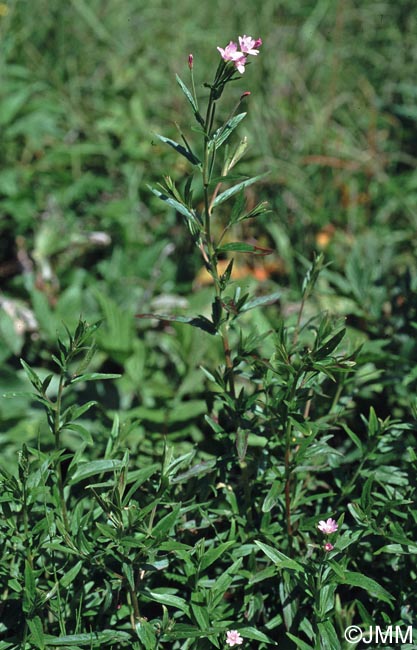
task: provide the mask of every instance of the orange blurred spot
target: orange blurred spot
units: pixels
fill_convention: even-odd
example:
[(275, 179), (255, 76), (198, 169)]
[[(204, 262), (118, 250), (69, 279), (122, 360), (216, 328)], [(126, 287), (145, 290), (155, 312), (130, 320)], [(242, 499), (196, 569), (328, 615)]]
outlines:
[[(234, 264), (232, 271), (231, 278), (233, 280), (239, 280), (248, 277), (253, 277), (260, 282), (266, 281), (271, 275), (276, 274), (282, 275), (286, 270), (282, 261), (278, 260), (274, 262), (262, 263), (256, 263), (255, 265), (241, 264)], [(198, 273), (193, 284), (197, 287), (202, 286), (208, 286), (214, 283), (211, 276), (204, 266)], [(227, 259), (218, 261), (218, 271), (219, 275), (222, 275), (231, 261)]]
[(320, 248), (325, 249), (329, 244), (333, 238), (336, 230), (335, 226), (331, 224), (328, 224), (319, 231), (316, 235), (315, 240), (316, 238), (316, 243)]

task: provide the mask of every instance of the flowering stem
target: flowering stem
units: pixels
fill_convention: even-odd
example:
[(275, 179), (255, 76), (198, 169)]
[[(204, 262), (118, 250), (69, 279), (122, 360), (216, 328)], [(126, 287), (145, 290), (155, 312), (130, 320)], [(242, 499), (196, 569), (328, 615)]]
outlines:
[[(215, 91), (213, 87), (210, 92), (206, 116), (206, 131), (204, 139), (203, 174), (204, 210), (204, 221), (205, 241), (210, 274), (212, 275), (215, 289), (216, 297), (221, 301), (222, 290), (218, 270), (218, 262), (216, 250), (212, 240), (211, 229), (211, 220), (213, 204), (215, 196), (219, 190), (220, 183), (216, 188), (210, 201), (209, 194), (209, 187), (212, 164), (209, 149), (210, 136), (213, 124), (215, 112)], [(220, 326), (220, 332), (223, 345), (228, 382), (231, 396), (235, 398), (235, 389), (233, 371), (233, 361), (227, 331), (227, 324), (223, 322)]]
[[(55, 413), (53, 426), (53, 430), (55, 441), (55, 450), (60, 451), (60, 422), (62, 403), (62, 397), (65, 381), (64, 371), (62, 372), (60, 377), (56, 401), (55, 408)], [(57, 474), (59, 495), (64, 526), (67, 532), (69, 531), (69, 524), (64, 492), (61, 462), (60, 458), (58, 458), (56, 464), (56, 470)]]

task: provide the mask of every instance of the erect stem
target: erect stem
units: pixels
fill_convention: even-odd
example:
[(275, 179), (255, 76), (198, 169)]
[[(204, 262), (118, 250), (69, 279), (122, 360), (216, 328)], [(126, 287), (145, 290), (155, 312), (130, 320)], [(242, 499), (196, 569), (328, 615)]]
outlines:
[[(220, 279), (218, 271), (218, 263), (216, 250), (212, 240), (211, 231), (211, 222), (212, 206), (214, 198), (213, 196), (210, 202), (208, 189), (210, 178), (210, 173), (209, 169), (211, 165), (209, 153), (209, 141), (215, 113), (215, 102), (213, 90), (211, 90), (207, 109), (206, 120), (206, 132), (204, 138), (203, 179), (204, 205), (204, 219), (205, 241), (210, 272), (212, 276), (215, 288), (216, 296), (221, 302), (221, 292)], [(220, 327), (220, 332), (222, 340), (229, 386), (231, 396), (235, 398), (235, 389), (233, 371), (233, 364), (227, 331), (227, 323), (222, 323)], [(218, 192), (219, 184), (215, 191)]]
[(292, 428), (290, 423), (287, 423), (286, 431), (285, 450), (284, 464), (285, 466), (285, 505), (286, 519), (287, 531), (290, 547), (292, 543), (292, 537), (293, 533), (291, 521), (291, 455), (290, 451), (291, 441), (291, 432)]
[[(55, 407), (54, 426), (55, 449), (58, 453), (60, 449), (60, 423), (62, 400), (65, 378), (63, 370), (60, 377)], [(69, 523), (65, 500), (62, 472), (61, 461), (59, 457), (56, 462), (56, 468), (58, 483), (58, 487), (62, 516), (66, 531), (69, 532)]]
[(135, 630), (136, 623), (141, 619), (138, 599), (135, 590), (129, 587), (129, 593), (131, 601), (132, 609), (131, 618), (131, 625), (133, 630)]

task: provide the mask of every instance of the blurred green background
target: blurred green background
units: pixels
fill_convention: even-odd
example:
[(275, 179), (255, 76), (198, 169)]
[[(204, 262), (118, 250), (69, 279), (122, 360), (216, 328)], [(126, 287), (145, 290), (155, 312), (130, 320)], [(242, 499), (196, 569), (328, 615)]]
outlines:
[[(269, 177), (252, 188), (247, 201), (268, 200), (272, 211), (256, 224), (244, 225), (238, 236), (272, 247), (275, 253), (261, 260), (238, 259), (239, 280), (256, 292), (283, 290), (282, 314), (298, 299), (301, 279), (314, 253), (323, 250), (330, 265), (320, 284), (318, 307), (346, 317), (353, 339), (366, 343), (358, 389), (361, 397), (403, 417), (415, 386), (416, 257), (417, 193), (416, 147), (417, 137), (417, 14), (414, 0), (391, 2), (368, 0), (275, 0), (207, 3), (130, 0), (11, 0), (0, 3), (1, 78), (0, 83), (0, 369), (0, 393), (18, 392), (28, 387), (18, 360), (22, 357), (46, 375), (57, 332), (75, 323), (81, 313), (87, 320), (103, 319), (94, 366), (123, 374), (119, 381), (94, 387), (102, 407), (90, 428), (110, 427), (112, 409), (123, 409), (126, 432), (138, 446), (152, 444), (148, 431), (164, 431), (191, 443), (201, 438), (201, 415), (206, 411), (204, 378), (198, 366), (221, 360), (220, 352), (210, 339), (185, 326), (163, 326), (135, 319), (136, 312), (205, 312), (211, 290), (204, 282), (201, 262), (178, 215), (153, 196), (148, 187), (169, 172), (180, 184), (190, 172), (171, 150), (158, 143), (152, 134), (174, 135), (176, 121), (192, 141), (191, 118), (174, 73), (188, 81), (187, 54), (193, 53), (198, 93), (203, 97), (220, 58), (216, 48), (245, 33), (264, 40), (260, 55), (235, 85), (223, 107), (224, 115), (246, 89), (248, 116), (238, 134), (248, 136), (250, 147), (238, 170), (251, 175), (269, 171)], [(15, 445), (42, 435), (42, 417), (25, 395), (0, 401), (3, 462), (15, 462)], [(277, 309), (251, 316), (250, 326), (266, 329), (277, 320)], [(68, 438), (67, 446), (74, 449), (77, 440)]]

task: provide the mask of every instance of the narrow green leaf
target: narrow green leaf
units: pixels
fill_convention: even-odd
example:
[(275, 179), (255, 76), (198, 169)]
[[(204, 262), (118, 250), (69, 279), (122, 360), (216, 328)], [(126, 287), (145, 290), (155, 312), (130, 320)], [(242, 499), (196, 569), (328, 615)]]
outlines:
[(133, 569), (131, 565), (126, 563), (127, 562), (123, 562), (122, 567), (122, 569), (123, 573), (126, 578), (130, 588), (133, 592), (135, 589), (135, 581), (134, 576)]
[(211, 141), (209, 143), (209, 147), (213, 145), (216, 150), (225, 142), (233, 131), (244, 118), (247, 114), (246, 111), (235, 116), (229, 120), (213, 134)]
[(193, 97), (190, 91), (185, 84), (178, 75), (177, 73), (176, 75), (176, 79), (183, 92), (193, 109), (194, 113), (198, 112), (197, 106)]
[(145, 318), (161, 320), (161, 321), (176, 322), (188, 324), (203, 330), (213, 335), (217, 333), (217, 331), (212, 322), (204, 316), (200, 315), (196, 317), (165, 315), (151, 314), (147, 313), (145, 314), (136, 314), (136, 317), (141, 319)]
[(34, 370), (22, 359), (20, 359), (20, 362), (26, 373), (30, 381), (34, 387), (38, 392), (42, 392), (42, 382), (41, 380)]
[(364, 447), (358, 435), (351, 430), (345, 423), (341, 423), (341, 425), (352, 441), (359, 450), (363, 453), (363, 449)]
[(182, 598), (173, 594), (161, 593), (154, 591), (144, 591), (143, 595), (153, 601), (167, 606), (175, 608), (183, 612), (189, 617), (189, 606), (185, 599)]
[[(219, 633), (219, 631), (214, 629), (210, 631), (206, 630), (204, 635), (198, 627), (186, 624), (176, 623), (176, 624), (173, 630), (164, 634), (162, 637), (163, 641), (167, 640), (170, 641), (186, 639), (195, 638), (199, 638), (203, 636), (207, 636), (211, 633)], [(224, 632), (221, 629), (220, 632)]]
[(97, 460), (80, 464), (74, 474), (69, 480), (69, 484), (73, 485), (94, 475), (103, 473), (105, 472), (118, 470), (124, 466), (123, 461), (115, 459), (104, 459), (100, 460)]
[(29, 562), (26, 559), (25, 563), (24, 576), (25, 590), (24, 588), (22, 608), (24, 612), (30, 615), (36, 599), (35, 578), (34, 572)]
[(70, 379), (69, 384), (73, 384), (86, 381), (92, 381), (112, 379), (119, 379), (122, 375), (114, 373), (101, 373), (95, 372), (93, 373), (88, 373), (80, 375)]
[(340, 650), (341, 646), (340, 645), (339, 637), (333, 625), (330, 620), (326, 620), (318, 623), (318, 629), (322, 648), (328, 648), (332, 650)]
[(164, 517), (154, 526), (150, 532), (153, 537), (161, 537), (165, 536), (168, 537), (170, 531), (177, 521), (180, 508), (180, 504), (175, 506), (172, 512), (169, 513)]
[(137, 635), (145, 650), (155, 650), (156, 644), (156, 638), (155, 631), (152, 625), (144, 619), (142, 619), (135, 624), (135, 628)]
[(273, 482), (263, 502), (262, 507), (262, 512), (270, 512), (277, 503), (277, 499), (278, 495), (282, 492), (283, 488), (283, 482), (280, 478), (273, 481)]
[(71, 569), (64, 574), (60, 581), (60, 585), (65, 589), (68, 588), (75, 579), (82, 567), (83, 563), (81, 560), (75, 564)]
[(72, 422), (65, 425), (65, 429), (74, 431), (79, 434), (84, 441), (89, 445), (91, 445), (95, 442), (91, 434), (86, 427), (83, 426), (78, 423), (77, 423)]
[(313, 359), (318, 360), (323, 359), (334, 351), (344, 337), (346, 332), (346, 328), (343, 328), (333, 336), (323, 345), (317, 350), (313, 354)]
[(201, 161), (189, 150), (182, 145), (171, 139), (156, 133), (156, 137), (176, 150), (180, 154), (186, 158), (191, 164), (196, 165), (200, 165)]
[(294, 642), (299, 650), (314, 650), (314, 648), (289, 632), (286, 632), (287, 636)]
[(225, 244), (217, 248), (216, 251), (219, 254), (229, 252), (240, 252), (251, 253), (256, 252), (257, 248), (256, 246), (247, 243), (241, 242), (230, 242), (232, 243)]
[(365, 576), (360, 573), (351, 571), (345, 571), (342, 578), (340, 579), (341, 583), (361, 588), (376, 596), (380, 600), (389, 604), (391, 604), (394, 597), (377, 582), (371, 578)]
[(368, 428), (369, 432), (369, 436), (372, 437), (376, 435), (379, 431), (380, 430), (380, 426), (378, 420), (375, 410), (373, 406), (370, 407), (369, 418), (369, 422), (368, 420), (369, 426)]
[(193, 466), (185, 472), (174, 477), (170, 478), (170, 482), (174, 484), (186, 481), (193, 477), (200, 476), (204, 475), (214, 470), (216, 466), (216, 459), (212, 460), (203, 461)]
[(389, 544), (382, 547), (374, 551), (373, 550), (373, 555), (378, 555), (382, 553), (387, 553), (397, 555), (404, 555), (417, 554), (417, 544), (408, 544), (392, 543), (394, 544)]
[(128, 478), (129, 482), (134, 481), (130, 487), (127, 493), (124, 495), (122, 505), (124, 506), (128, 505), (131, 499), (135, 493), (143, 483), (155, 473), (159, 468), (159, 464), (154, 464), (135, 471), (128, 474)]
[(217, 196), (212, 205), (212, 207), (216, 207), (243, 189), (249, 186), (263, 178), (268, 174), (261, 174), (243, 181), (232, 187), (226, 190)]
[(204, 571), (219, 558), (227, 552), (235, 543), (234, 541), (229, 541), (227, 542), (221, 543), (205, 552), (201, 559), (200, 564), (200, 570)]
[(252, 309), (269, 305), (271, 305), (278, 301), (281, 297), (281, 292), (274, 292), (274, 293), (263, 296), (258, 297), (254, 299), (248, 301), (244, 304), (240, 310), (241, 313), (246, 312)]
[(210, 626), (210, 620), (206, 605), (200, 605), (195, 603), (191, 603), (191, 609), (195, 619), (200, 628), (204, 633)]
[(31, 638), (33, 643), (38, 650), (44, 650), (46, 646), (45, 645), (45, 641), (43, 629), (42, 622), (39, 616), (36, 616), (31, 619), (27, 619), (27, 623), (31, 633)]
[(277, 645), (277, 643), (273, 641), (265, 634), (257, 628), (251, 626), (249, 627), (243, 627), (238, 630), (243, 638), (247, 638), (253, 640), (262, 642), (274, 645)]
[(100, 632), (85, 633), (56, 637), (45, 635), (44, 639), (46, 646), (60, 647), (64, 646), (71, 647), (79, 646), (98, 647), (102, 644), (113, 643), (131, 642), (132, 638), (128, 632), (113, 630), (104, 630)]
[[(70, 416), (71, 420), (75, 420), (77, 419), (86, 412), (93, 406), (97, 404), (97, 401), (90, 401), (76, 408), (71, 407), (69, 408), (73, 408), (72, 412), (70, 412)], [(63, 415), (64, 420), (67, 412), (66, 410)]]
[(279, 569), (285, 568), (303, 572), (304, 570), (303, 566), (294, 560), (285, 555), (276, 549), (262, 542), (255, 540), (255, 544), (265, 553)]
[(236, 433), (235, 442), (239, 461), (242, 462), (244, 461), (246, 455), (248, 444), (249, 431), (245, 429), (239, 427)]
[(180, 213), (187, 218), (190, 223), (197, 229), (197, 232), (200, 232), (201, 228), (201, 224), (196, 216), (185, 204), (181, 203), (173, 198), (155, 188), (149, 186), (153, 194), (165, 202)]

